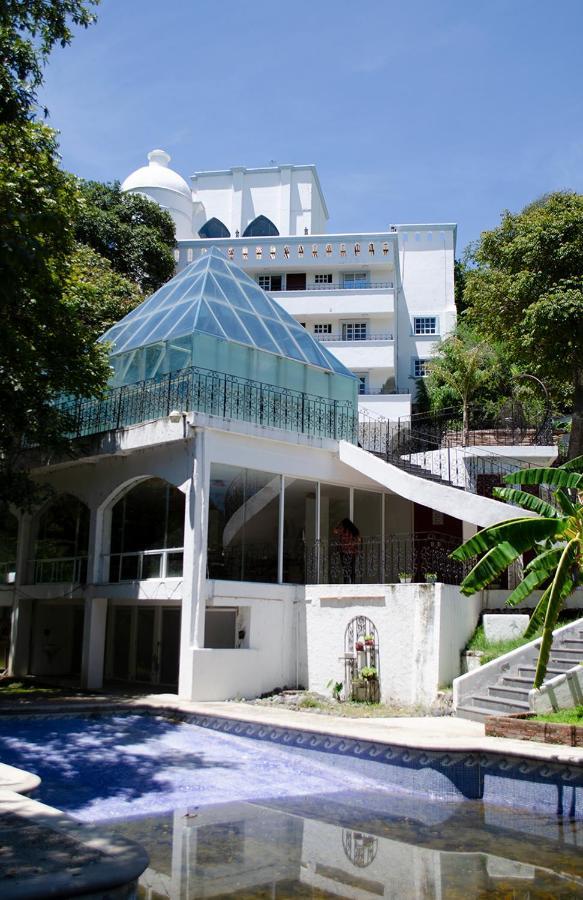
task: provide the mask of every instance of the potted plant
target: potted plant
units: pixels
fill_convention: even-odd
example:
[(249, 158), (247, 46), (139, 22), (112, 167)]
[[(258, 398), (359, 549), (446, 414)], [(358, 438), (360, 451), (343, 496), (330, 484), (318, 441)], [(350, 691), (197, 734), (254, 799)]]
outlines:
[(437, 581), (437, 574), (435, 573), (425, 573), (425, 582), (429, 584), (435, 584)]
[(376, 679), (378, 673), (376, 667), (372, 666), (364, 666), (360, 671), (360, 676), (367, 681), (371, 681)]
[(401, 572), (400, 571), (399, 576), (400, 583), (405, 584), (410, 584), (412, 581), (412, 573), (406, 572)]
[(366, 647), (373, 647), (374, 645), (374, 636), (370, 634), (368, 634), (364, 636), (364, 643)]
[(355, 642), (355, 648), (357, 652), (365, 651), (364, 650), (364, 644), (363, 640), (359, 639)]

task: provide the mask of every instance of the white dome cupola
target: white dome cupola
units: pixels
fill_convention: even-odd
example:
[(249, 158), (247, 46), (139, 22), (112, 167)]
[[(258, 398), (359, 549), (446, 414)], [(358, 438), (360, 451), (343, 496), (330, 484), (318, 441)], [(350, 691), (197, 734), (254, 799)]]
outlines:
[(155, 149), (148, 153), (148, 165), (139, 168), (127, 177), (121, 185), (121, 191), (145, 195), (170, 213), (175, 223), (177, 240), (186, 240), (193, 237), (193, 203), (192, 192), (185, 179), (169, 167), (170, 155), (161, 149)]

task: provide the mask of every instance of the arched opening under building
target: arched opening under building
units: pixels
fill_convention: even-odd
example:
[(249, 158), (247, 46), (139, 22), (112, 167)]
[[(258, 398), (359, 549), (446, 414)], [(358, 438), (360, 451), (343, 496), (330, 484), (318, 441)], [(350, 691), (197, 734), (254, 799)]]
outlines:
[(61, 494), (52, 500), (38, 516), (31, 571), (29, 580), (33, 583), (57, 583), (80, 584), (85, 583), (87, 578), (87, 562), (89, 535), (89, 508), (80, 500), (71, 494)]

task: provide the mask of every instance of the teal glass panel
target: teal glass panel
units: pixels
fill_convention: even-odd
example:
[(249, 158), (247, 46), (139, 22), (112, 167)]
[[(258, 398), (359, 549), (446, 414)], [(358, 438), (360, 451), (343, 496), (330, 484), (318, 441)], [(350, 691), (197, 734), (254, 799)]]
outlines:
[(305, 358), (302, 354), (297, 344), (292, 338), (290, 334), (282, 323), (270, 321), (269, 325), (271, 333), (279, 348), (282, 355), (300, 360), (305, 362)]
[(203, 300), (200, 304), (198, 311), (198, 316), (196, 320), (196, 330), (199, 331), (214, 335), (221, 338), (225, 338), (225, 333), (219, 324), (217, 320), (210, 310), (207, 304)]
[(238, 315), (251, 336), (256, 346), (263, 349), (276, 353), (280, 352), (263, 323), (258, 317), (248, 314), (241, 310)]
[(249, 335), (242, 325), (235, 312), (230, 307), (225, 304), (220, 304), (209, 299), (208, 304), (211, 310), (216, 317), (224, 331), (228, 339), (240, 342), (246, 344), (251, 344), (253, 343)]
[(254, 310), (261, 315), (271, 317), (273, 316), (273, 311), (269, 299), (260, 287), (255, 284), (244, 284), (244, 291)]

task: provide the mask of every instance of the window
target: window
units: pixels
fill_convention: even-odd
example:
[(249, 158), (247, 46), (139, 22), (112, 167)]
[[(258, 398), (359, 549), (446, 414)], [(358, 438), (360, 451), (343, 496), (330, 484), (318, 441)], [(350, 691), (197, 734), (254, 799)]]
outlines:
[(413, 331), (415, 335), (432, 335), (438, 333), (437, 321), (437, 317), (433, 316), (423, 316), (419, 317), (414, 317), (413, 322)]
[(204, 644), (205, 648), (216, 649), (234, 649), (236, 646), (236, 630), (237, 610), (226, 608), (207, 608), (205, 612), (205, 635)]
[(243, 233), (243, 237), (277, 236), (280, 234), (273, 222), (264, 215), (260, 215), (247, 225)]
[(364, 272), (357, 272), (353, 273), (343, 273), (343, 288), (362, 288), (368, 286), (368, 273)]
[(314, 334), (331, 334), (332, 330), (331, 323), (316, 323), (314, 326)]
[(428, 374), (428, 365), (430, 361), (429, 359), (421, 359), (417, 358), (413, 360), (413, 376), (416, 378), (426, 377)]
[(358, 395), (364, 395), (369, 393), (368, 386), (368, 373), (355, 373), (358, 380)]
[(367, 322), (349, 322), (342, 324), (342, 339), (348, 341), (367, 340)]
[(230, 233), (222, 221), (221, 221), (215, 217), (211, 217), (201, 228), (198, 233), (201, 238), (226, 238), (230, 237)]
[(316, 273), (315, 276), (315, 284), (332, 284), (332, 273)]
[(266, 291), (283, 291), (283, 275), (258, 275), (258, 283), (261, 288)]

